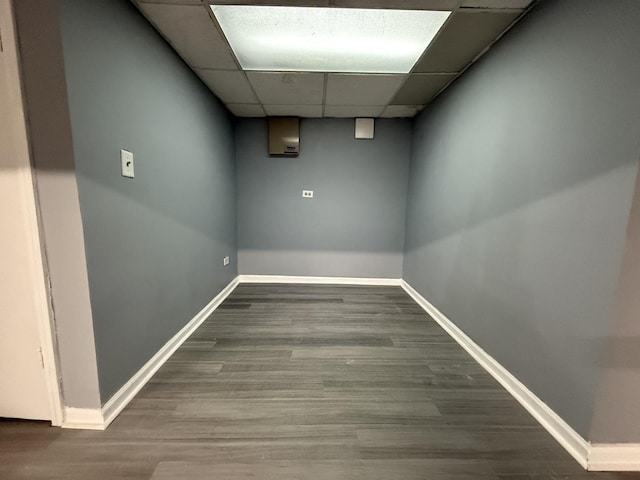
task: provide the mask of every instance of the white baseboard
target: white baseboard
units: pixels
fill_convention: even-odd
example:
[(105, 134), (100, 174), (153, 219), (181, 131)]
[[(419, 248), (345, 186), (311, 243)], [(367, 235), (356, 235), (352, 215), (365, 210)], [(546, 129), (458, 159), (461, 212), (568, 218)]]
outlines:
[(65, 407), (65, 420), (62, 425), (63, 428), (69, 428), (103, 430), (111, 423), (158, 370), (185, 341), (213, 312), (229, 295), (238, 286), (238, 278), (236, 277), (212, 300), (199, 312), (173, 337), (125, 384), (107, 401), (101, 409), (82, 409)]
[(506, 369), (479, 346), (450, 320), (407, 283), (403, 279), (402, 286), (407, 293), (464, 349), (491, 375), (562, 445), (584, 468), (588, 468), (590, 444), (574, 430), (557, 414)]
[(273, 283), (296, 284), (323, 284), (346, 285), (373, 285), (396, 286), (401, 286), (402, 279), (384, 278), (370, 278), (348, 277), (331, 277), (309, 276), (264, 275), (238, 275), (239, 283)]
[(630, 444), (599, 444), (595, 443), (591, 445), (588, 460), (588, 470), (593, 471), (640, 471), (640, 443)]
[(101, 409), (78, 408), (70, 407), (64, 407), (61, 428), (94, 430), (104, 430), (106, 427)]

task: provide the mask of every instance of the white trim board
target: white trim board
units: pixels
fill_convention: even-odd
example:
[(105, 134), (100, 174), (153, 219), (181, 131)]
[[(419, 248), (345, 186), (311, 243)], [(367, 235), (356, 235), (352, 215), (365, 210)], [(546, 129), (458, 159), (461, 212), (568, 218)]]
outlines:
[(576, 460), (584, 468), (591, 471), (640, 471), (640, 444), (592, 444), (586, 440), (571, 427), (556, 413), (530, 390), (478, 345), (441, 312), (406, 282), (402, 280), (401, 285), (406, 292), (466, 351), (528, 411)]
[[(44, 387), (46, 391), (48, 407), (48, 418), (54, 426), (60, 426), (64, 415), (62, 403), (56, 356), (55, 337), (49, 290), (47, 286), (47, 267), (41, 235), (36, 189), (30, 155), (29, 128), (23, 99), (24, 93), (21, 80), (18, 39), (16, 34), (15, 13), (12, 2), (8, 0), (0, 0), (0, 45), (4, 43), (0, 62), (3, 74), (0, 84), (0, 107), (2, 111), (2, 128), (7, 134), (2, 137), (1, 155), (12, 159), (6, 166), (13, 165), (9, 174), (16, 189), (7, 193), (8, 197), (2, 197), (5, 204), (10, 197), (13, 211), (20, 213), (20, 222), (13, 218), (9, 223), (2, 217), (6, 229), (18, 228), (24, 243), (20, 250), (21, 255), (15, 262), (21, 262), (19, 268), (28, 275), (29, 290), (24, 290), (25, 297), (18, 302), (25, 305), (22, 314), (28, 314), (23, 334), (33, 329), (33, 334), (37, 336), (42, 362)], [(25, 370), (20, 373), (35, 383), (35, 374), (32, 363), (25, 361)], [(23, 414), (36, 414), (38, 418), (45, 419), (46, 414), (33, 407), (22, 410)], [(18, 391), (11, 390), (10, 398), (27, 393), (25, 380)], [(36, 338), (32, 338), (34, 343), (28, 347), (32, 354), (29, 358), (39, 363), (34, 350)], [(19, 263), (2, 266), (9, 274)], [(20, 369), (22, 363), (13, 366), (12, 371)], [(12, 384), (11, 379), (4, 379), (7, 387)], [(32, 394), (38, 390), (32, 386), (28, 389)], [(26, 405), (35, 405), (30, 401)]]
[(104, 430), (108, 426), (104, 421), (103, 413), (101, 409), (77, 408), (68, 406), (64, 408), (64, 416), (62, 424), (62, 428), (92, 430)]
[(640, 471), (640, 443), (614, 444), (601, 444), (593, 443), (591, 446), (588, 458), (588, 470), (593, 471)]
[(370, 278), (348, 277), (332, 277), (310, 276), (263, 275), (243, 275), (238, 276), (239, 283), (274, 283), (297, 284), (322, 284), (345, 285), (368, 285), (397, 286), (401, 286), (402, 280), (391, 278)]
[(173, 337), (126, 383), (107, 401), (101, 409), (88, 409), (65, 407), (65, 418), (62, 424), (62, 428), (68, 428), (102, 430), (106, 429), (109, 425), (128, 404), (157, 371), (188, 338), (217, 308), (239, 284), (237, 276), (212, 300), (199, 312)]

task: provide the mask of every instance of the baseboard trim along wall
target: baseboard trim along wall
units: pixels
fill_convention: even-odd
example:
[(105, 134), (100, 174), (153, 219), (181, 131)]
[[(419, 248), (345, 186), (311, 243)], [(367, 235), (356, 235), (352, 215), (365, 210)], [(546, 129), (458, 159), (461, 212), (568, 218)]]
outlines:
[(63, 420), (61, 426), (63, 428), (93, 430), (104, 430), (106, 427), (103, 416), (102, 409), (77, 408), (65, 406), (63, 410)]
[(347, 277), (332, 277), (310, 276), (295, 276), (273, 275), (239, 275), (238, 279), (240, 283), (277, 283), (300, 284), (323, 284), (346, 285), (374, 285), (401, 286), (402, 279), (386, 278), (369, 278)]
[(591, 444), (583, 438), (556, 413), (498, 362), (487, 353), (441, 312), (405, 281), (401, 279), (262, 275), (239, 275), (171, 339), (100, 409), (88, 409), (65, 407), (62, 428), (105, 430), (155, 373), (199, 326), (203, 323), (240, 283), (332, 284), (337, 285), (381, 285), (402, 287), (428, 315), (432, 318), (528, 411), (576, 460), (584, 468), (591, 471), (640, 471), (640, 444)]
[(587, 460), (589, 448), (588, 442), (584, 439), (522, 383), (516, 379), (513, 375), (486, 352), (444, 315), (406, 282), (402, 280), (402, 287), (441, 327), (491, 375), (563, 446), (583, 467), (587, 469)]
[(603, 444), (593, 443), (591, 446), (588, 459), (588, 469), (592, 471), (640, 471), (640, 443), (630, 444)]
[(584, 468), (591, 471), (633, 471), (640, 470), (640, 444), (592, 444), (586, 440), (571, 427), (555, 412), (499, 363), (478, 345), (441, 312), (406, 282), (402, 279), (401, 286), (426, 312), (536, 419), (565, 449)]
[(157, 371), (186, 340), (216, 309), (230, 294), (239, 283), (237, 276), (213, 299), (199, 312), (173, 337), (123, 386), (107, 401), (101, 409), (87, 409), (66, 407), (62, 427), (67, 428), (100, 430), (106, 429), (109, 425), (128, 404)]

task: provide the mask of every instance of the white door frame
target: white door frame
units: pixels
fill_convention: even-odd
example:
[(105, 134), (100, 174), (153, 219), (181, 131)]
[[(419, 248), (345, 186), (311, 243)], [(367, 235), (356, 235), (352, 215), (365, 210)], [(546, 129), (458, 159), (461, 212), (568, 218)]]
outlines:
[[(36, 319), (39, 337), (52, 424), (58, 426), (62, 424), (63, 416), (60, 381), (58, 372), (53, 321), (54, 317), (51, 301), (45, 251), (43, 247), (37, 204), (37, 194), (33, 176), (24, 103), (17, 104), (14, 100), (9, 111), (3, 113), (7, 122), (13, 121), (15, 134), (12, 152), (24, 167), (19, 169), (18, 181), (23, 195), (23, 202), (26, 212), (25, 224), (28, 225), (28, 245), (30, 261), (27, 267), (34, 282)], [(11, 0), (0, 0), (0, 53), (6, 62), (8, 75), (0, 81), (5, 84), (0, 90), (0, 95), (6, 96), (9, 104), (11, 98), (23, 98), (14, 11)]]

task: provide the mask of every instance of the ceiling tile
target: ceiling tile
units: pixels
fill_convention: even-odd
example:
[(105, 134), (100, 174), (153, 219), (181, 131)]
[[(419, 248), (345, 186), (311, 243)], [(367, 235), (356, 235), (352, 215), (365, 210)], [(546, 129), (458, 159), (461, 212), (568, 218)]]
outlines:
[(385, 107), (383, 106), (347, 106), (341, 105), (339, 106), (325, 106), (324, 115), (326, 117), (346, 118), (365, 117), (377, 117), (381, 114)]
[(388, 105), (382, 113), (381, 117), (387, 118), (404, 117), (413, 117), (422, 109), (422, 105)]
[(523, 9), (527, 7), (533, 0), (463, 0), (460, 7), (479, 8), (508, 9)]
[(247, 75), (261, 103), (271, 105), (321, 105), (323, 100), (324, 78), (324, 74), (317, 73), (247, 72)]
[(393, 75), (349, 74), (329, 74), (327, 82), (326, 105), (383, 105), (387, 104), (405, 79), (407, 75)]
[(268, 116), (289, 116), (308, 117), (317, 118), (322, 117), (322, 105), (263, 105)]
[(232, 71), (210, 70), (197, 69), (196, 72), (204, 82), (224, 103), (259, 103), (253, 92), (250, 85), (242, 71)]
[(424, 104), (431, 100), (436, 94), (452, 80), (456, 77), (456, 74), (411, 74), (393, 99), (391, 103), (397, 105), (409, 105)]
[(520, 14), (520, 12), (497, 12), (474, 11), (470, 12), (455, 12), (413, 70), (417, 73), (459, 72), (499, 36)]
[(226, 104), (226, 107), (235, 115), (239, 117), (264, 117), (265, 113), (261, 105), (257, 104)]
[(192, 67), (225, 69), (232, 70), (237, 68), (232, 52), (209, 15), (208, 8), (202, 5), (177, 5), (142, 3), (138, 5), (144, 14), (169, 41), (172, 45), (187, 61)]

